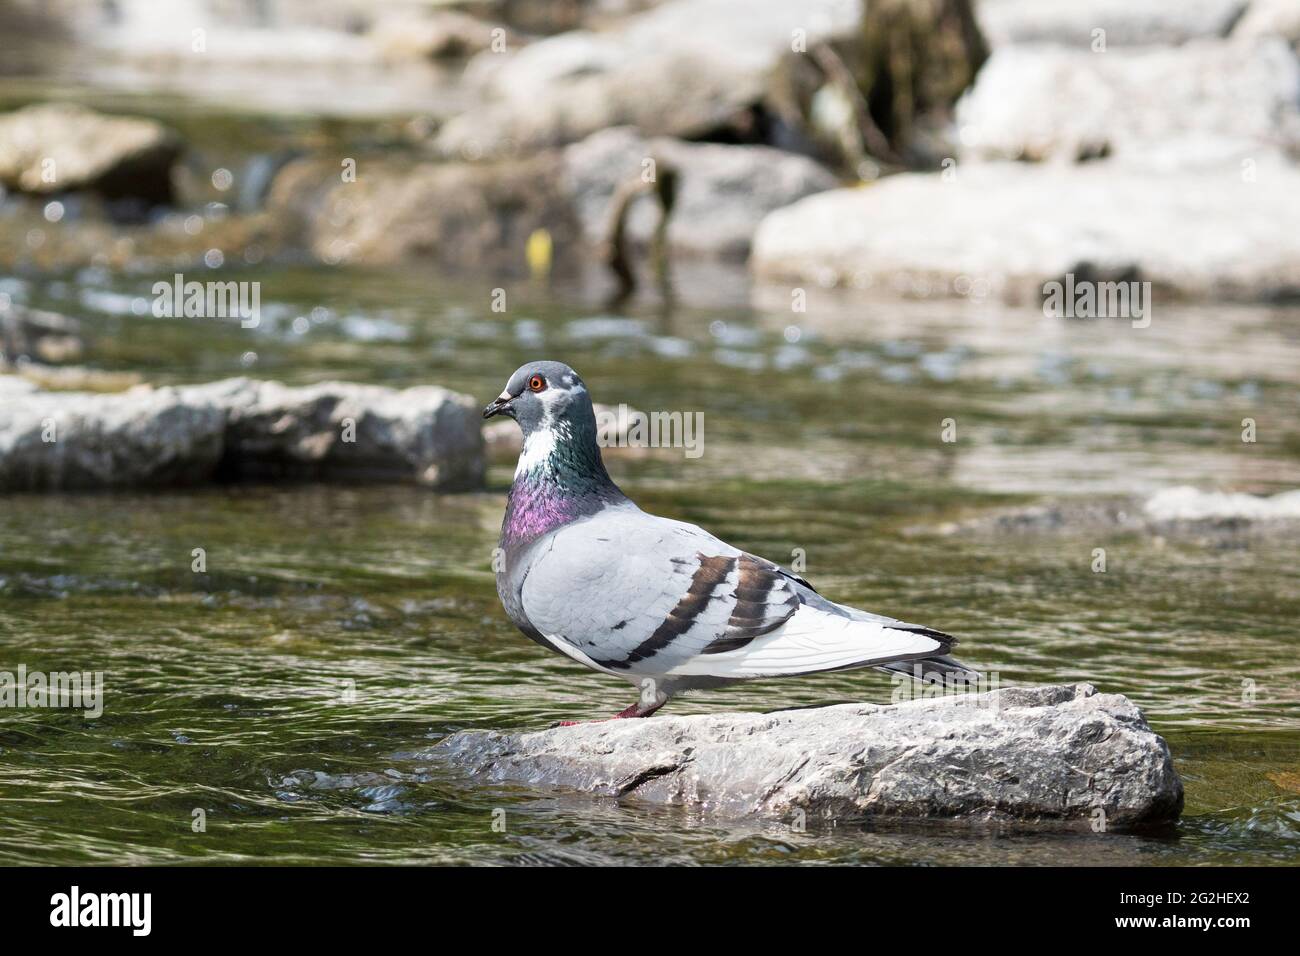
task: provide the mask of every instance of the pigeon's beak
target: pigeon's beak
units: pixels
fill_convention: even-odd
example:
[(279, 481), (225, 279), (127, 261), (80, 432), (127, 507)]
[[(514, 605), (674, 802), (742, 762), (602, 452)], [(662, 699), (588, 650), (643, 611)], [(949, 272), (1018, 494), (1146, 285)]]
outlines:
[(511, 404), (512, 397), (507, 393), (503, 393), (495, 399), (483, 410), (483, 419), (489, 419), (497, 415), (504, 414), (514, 419), (514, 408)]

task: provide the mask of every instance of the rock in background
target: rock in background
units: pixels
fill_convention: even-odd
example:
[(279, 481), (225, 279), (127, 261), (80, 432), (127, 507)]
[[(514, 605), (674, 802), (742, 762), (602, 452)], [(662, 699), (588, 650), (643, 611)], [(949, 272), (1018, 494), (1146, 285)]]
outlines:
[(861, 5), (855, 0), (675, 0), (630, 17), (601, 33), (578, 30), (541, 40), (507, 57), (487, 51), (471, 62), (467, 75), (486, 103), (451, 120), (437, 134), (434, 145), (443, 156), (472, 159), (569, 144), (611, 126), (633, 125), (649, 136), (716, 138), (723, 133), (747, 142), (766, 141), (752, 126), (757, 120), (753, 108), (766, 99), (772, 72), (802, 32), (807, 44), (854, 35), (860, 27)]
[(379, 159), (358, 161), (356, 182), (343, 182), (336, 159), (305, 159), (289, 164), (275, 179), (266, 206), (278, 228), (326, 263), (390, 264), (411, 259), (429, 260), (444, 267), (518, 274), (527, 272), (526, 249), (528, 238), (541, 228), (549, 232), (561, 266), (578, 260), (582, 232), (571, 203), (560, 187), (561, 163), (557, 153), (545, 153), (527, 159), (478, 164), (423, 162)]
[(1125, 46), (1161, 44), (1174, 45), (1198, 38), (1226, 36), (1251, 2), (1247, 0), (1142, 0), (1138, 3), (1126, 0), (978, 0), (977, 13), (983, 33), (995, 47), (1025, 43), (1052, 43), (1075, 49), (1085, 49), (1093, 42), (1094, 31), (1103, 30), (1107, 46)]
[(468, 57), (490, 49), (495, 39), (506, 46), (522, 45), (522, 38), (500, 26), (455, 10), (445, 9), (432, 9), (418, 12), (403, 11), (381, 17), (371, 28), (368, 35), (386, 58), (397, 60), (411, 57), (434, 60), (451, 60)]
[(1236, 43), (1196, 40), (1177, 47), (1147, 47), (1103, 53), (1052, 46), (1011, 46), (996, 52), (959, 106), (956, 120), (963, 131), (960, 163), (1000, 159), (1073, 162), (1101, 158), (1140, 166), (1149, 171), (1196, 166), (1230, 169), (1247, 159), (1283, 158), (1300, 150), (1300, 61), (1280, 38), (1266, 37), (1248, 49)]
[(1027, 5), (1007, 0), (984, 0), (980, 20), (992, 38), (994, 52), (956, 108), (954, 151), (938, 172), (891, 176), (870, 187), (821, 193), (769, 214), (756, 233), (750, 265), (760, 277), (786, 282), (849, 287), (902, 296), (999, 296), (1014, 301), (1041, 301), (1045, 284), (1070, 275), (1095, 281), (1150, 281), (1159, 297), (1275, 301), (1300, 296), (1300, 243), (1294, 238), (1300, 170), (1300, 68), (1289, 32), (1294, 25), (1267, 0), (1256, 4), (1210, 0), (1188, 4), (1034, 3), (1031, 17), (1014, 13)]
[(330, 383), (294, 388), (273, 382), (232, 379), (199, 386), (163, 387), (138, 386), (118, 395), (43, 391), (20, 379), (0, 375), (0, 491), (124, 488), (253, 479), (409, 481), (439, 490), (471, 490), (483, 484), (484, 457), (478, 405), (472, 398), (433, 386), (397, 390), (376, 386)]
[[(609, 232), (615, 195), (624, 185), (641, 183), (651, 161), (655, 174), (676, 175), (676, 198), (668, 228), (668, 248), (673, 254), (744, 260), (754, 231), (765, 213), (838, 184), (833, 174), (811, 159), (760, 146), (689, 143), (666, 137), (650, 139), (627, 127), (603, 131), (561, 151), (547, 151), (529, 158), (475, 163), (359, 160), (356, 182), (342, 182), (336, 162), (307, 158), (290, 164), (276, 177), (267, 207), (288, 241), (301, 243), (323, 261), (385, 264), (414, 259), (431, 260), (450, 268), (497, 270), (511, 275), (527, 271), (527, 239), (538, 230), (547, 231), (558, 270), (568, 270), (593, 259)], [(633, 246), (643, 248), (649, 243), (660, 212), (649, 194), (634, 199), (628, 217), (628, 236)]]
[(1251, 0), (1250, 5), (1232, 31), (1232, 38), (1247, 44), (1262, 37), (1275, 36), (1284, 39), (1300, 53), (1300, 5), (1290, 0)]
[[(640, 180), (647, 170), (672, 169), (677, 176), (676, 198), (668, 225), (668, 249), (679, 254), (698, 254), (742, 260), (748, 255), (753, 232), (765, 214), (810, 194), (834, 188), (838, 181), (827, 169), (807, 158), (766, 147), (691, 143), (665, 137), (647, 139), (630, 126), (602, 131), (564, 150), (564, 184), (577, 210), (587, 242), (596, 246), (609, 235), (611, 203), (620, 186)], [(657, 203), (648, 193), (635, 199), (628, 215), (628, 236), (633, 246), (648, 247), (659, 215)]]
[(903, 174), (869, 187), (820, 193), (769, 215), (758, 229), (751, 264), (761, 277), (833, 285), (908, 297), (995, 295), (1014, 302), (1040, 302), (1044, 283), (1070, 274), (1093, 281), (1151, 281), (1160, 294), (1246, 301), (1283, 299), (1300, 292), (1300, 233), (1291, 226), (1300, 218), (1300, 170), (1288, 163), (1260, 164), (1253, 182), (1218, 171), (1191, 170), (1163, 173), (1157, 180), (1146, 170), (1091, 163), (1079, 166), (1000, 163), (971, 165), (950, 182), (931, 174)]
[(153, 205), (172, 202), (171, 170), (182, 149), (177, 135), (155, 121), (140, 118), (107, 116), (74, 104), (38, 104), (0, 115), (0, 185), (29, 194), (50, 195), (86, 189), (110, 200), (133, 199)]
[(564, 788), (692, 808), (722, 816), (752, 815), (787, 819), (797, 811), (824, 820), (877, 816), (987, 820), (1103, 822), (1109, 828), (1176, 821), (1183, 807), (1183, 788), (1164, 740), (1154, 733), (1131, 700), (1083, 685), (1004, 689), (985, 694), (916, 700), (892, 706), (853, 704), (761, 714), (724, 714), (602, 722), (521, 734), (460, 731), (416, 758), (451, 763), (487, 781)]

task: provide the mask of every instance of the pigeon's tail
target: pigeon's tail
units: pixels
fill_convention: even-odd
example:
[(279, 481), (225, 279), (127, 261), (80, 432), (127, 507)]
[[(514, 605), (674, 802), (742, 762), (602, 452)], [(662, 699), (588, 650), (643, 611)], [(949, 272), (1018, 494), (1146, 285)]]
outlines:
[(907, 661), (896, 661), (878, 666), (880, 670), (905, 675), (926, 683), (937, 684), (967, 684), (976, 683), (981, 677), (979, 672), (963, 664), (949, 655), (944, 654)]
[(946, 656), (955, 641), (950, 636), (934, 630), (885, 618), (872, 619), (865, 615), (851, 616), (828, 602), (829, 611), (805, 603), (780, 626), (740, 646), (723, 652), (700, 654), (687, 659), (663, 676), (685, 679), (704, 678), (731, 680), (806, 674), (863, 667), (902, 667), (906, 673), (914, 660), (967, 670)]

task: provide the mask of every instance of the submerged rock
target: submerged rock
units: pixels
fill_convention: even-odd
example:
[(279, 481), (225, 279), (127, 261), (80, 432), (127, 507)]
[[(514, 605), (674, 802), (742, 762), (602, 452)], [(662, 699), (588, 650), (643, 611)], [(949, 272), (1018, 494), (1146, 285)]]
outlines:
[(721, 714), (604, 722), (518, 734), (467, 730), (452, 735), (419, 757), (449, 762), (486, 780), (575, 789), (605, 796), (632, 796), (655, 803), (681, 805), (729, 816), (754, 815), (785, 818), (800, 812), (822, 820), (866, 816), (1104, 822), (1106, 828), (1175, 821), (1183, 806), (1183, 787), (1164, 740), (1151, 730), (1137, 706), (1121, 695), (1100, 694), (1088, 684), (998, 690), (986, 694), (917, 700), (892, 706), (853, 704), (769, 713)]
[(163, 387), (139, 386), (119, 394), (42, 391), (20, 380), (0, 376), (0, 491), (123, 488), (245, 479), (346, 480), (411, 481), (442, 490), (459, 490), (481, 486), (484, 460), (477, 405), (472, 398), (433, 386), (401, 390), (346, 383), (325, 383), (292, 389), (279, 383), (234, 379), (199, 386)]
[(88, 189), (110, 199), (137, 199), (152, 203), (169, 203), (172, 198), (171, 168), (181, 152), (181, 142), (173, 132), (153, 120), (105, 115), (74, 104), (37, 104), (0, 116), (0, 185), (20, 192), (45, 195)]
[(1226, 176), (1222, 170), (1174, 170), (1155, 177), (1145, 168), (1096, 163), (1069, 166), (992, 163), (961, 166), (952, 182), (939, 174), (902, 174), (861, 189), (838, 189), (811, 196), (766, 216), (756, 233), (750, 266), (762, 277), (930, 296), (993, 294), (1013, 301), (1042, 302), (1044, 284), (1071, 274), (1092, 280), (1147, 280), (1164, 294), (1246, 301), (1282, 300), (1300, 292), (1300, 234), (1290, 224), (1300, 220), (1300, 168), (1286, 163), (1260, 161), (1249, 178)]

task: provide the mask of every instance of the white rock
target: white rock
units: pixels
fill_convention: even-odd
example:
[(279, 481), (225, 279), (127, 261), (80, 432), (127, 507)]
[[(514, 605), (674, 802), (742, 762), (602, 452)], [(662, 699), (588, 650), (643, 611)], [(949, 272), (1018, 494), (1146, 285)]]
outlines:
[(1285, 39), (1295, 47), (1300, 48), (1300, 4), (1292, 0), (1251, 0), (1250, 6), (1233, 30), (1231, 35), (1234, 41), (1252, 42), (1261, 37), (1277, 36)]
[(1031, 42), (1049, 42), (1084, 50), (1091, 49), (1094, 30), (1104, 30), (1106, 47), (1145, 44), (1179, 44), (1195, 38), (1224, 36), (1247, 4), (1246, 0), (1046, 0), (977, 0), (976, 9), (977, 19), (986, 37), (993, 46)]
[(767, 215), (756, 233), (750, 264), (759, 275), (771, 279), (900, 291), (905, 295), (966, 295), (972, 286), (1019, 301), (1041, 302), (1044, 284), (1068, 274), (1136, 275), (1155, 284), (1155, 321), (1159, 321), (1161, 289), (1188, 296), (1255, 301), (1295, 295), (1300, 282), (1300, 170), (1286, 163), (1259, 163), (1250, 182), (1234, 171), (1182, 170), (1154, 176), (1143, 170), (1100, 163), (1069, 166), (996, 163), (962, 166), (951, 183), (936, 174), (903, 174), (864, 188), (834, 190), (814, 195)]
[(957, 108), (962, 161), (1008, 159), (1072, 161), (1102, 155), (1154, 171), (1186, 166), (1224, 165), (1282, 155), (1300, 144), (1300, 60), (1282, 40), (1268, 37), (1247, 49), (1238, 44), (1205, 40), (1174, 48), (1123, 49), (1101, 54), (1048, 46), (1015, 46), (996, 49)]
[(1163, 490), (1150, 497), (1145, 504), (1145, 512), (1154, 520), (1175, 521), (1197, 521), (1211, 519), (1275, 520), (1300, 518), (1300, 489), (1265, 497), (1241, 493), (1206, 492), (1187, 485)]

